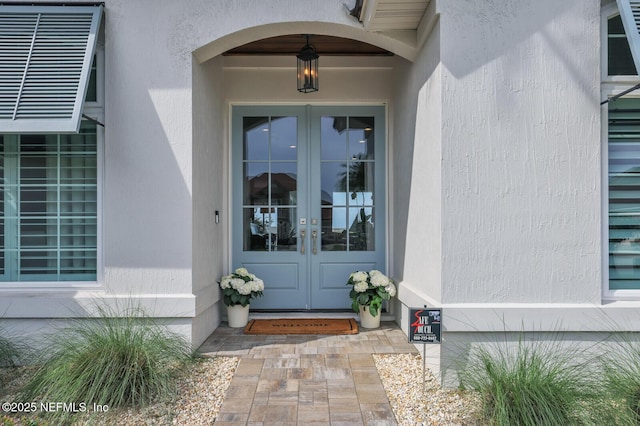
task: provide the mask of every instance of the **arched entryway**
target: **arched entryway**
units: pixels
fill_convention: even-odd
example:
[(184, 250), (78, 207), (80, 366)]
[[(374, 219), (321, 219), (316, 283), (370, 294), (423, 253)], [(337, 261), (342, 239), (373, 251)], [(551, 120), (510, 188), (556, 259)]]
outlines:
[[(282, 100), (276, 98), (264, 105), (232, 105), (231, 145), (232, 267), (246, 267), (271, 285), (265, 296), (253, 302), (253, 309), (292, 309), (296, 310), (349, 309), (350, 303), (346, 281), (350, 273), (356, 270), (386, 269), (387, 249), (386, 234), (386, 101), (375, 105), (359, 105), (360, 99), (326, 101), (321, 105), (311, 101), (307, 104), (276, 105)], [(389, 51), (360, 41), (332, 36), (293, 34), (259, 40), (227, 51), (225, 57), (233, 56), (250, 60), (270, 56), (294, 57), (308, 41), (323, 59), (393, 57)]]
[[(298, 93), (296, 86), (296, 54), (306, 42), (306, 33), (296, 33), (266, 37), (230, 47), (203, 64), (207, 84), (216, 87), (218, 99), (213, 103), (229, 125), (225, 137), (229, 142), (220, 153), (229, 160), (226, 174), (228, 208), (222, 214), (228, 250), (225, 270), (244, 266), (264, 279), (269, 288), (264, 297), (252, 303), (252, 309), (350, 309), (347, 282), (349, 273), (358, 270), (379, 269), (387, 272), (389, 263), (387, 190), (389, 129), (388, 121), (393, 95), (394, 68), (406, 61), (386, 49), (351, 38), (317, 34), (311, 35), (310, 40), (320, 55), (320, 91), (312, 93)], [(322, 158), (322, 146), (328, 139), (341, 140), (345, 148), (340, 157)], [(364, 169), (362, 188), (358, 189), (356, 179), (346, 178), (347, 187), (338, 188), (339, 173), (359, 168)], [(259, 139), (265, 144), (258, 154), (247, 146)], [(287, 137), (277, 142), (271, 138), (278, 130)], [(219, 179), (219, 174), (206, 170), (211, 179)], [(244, 40), (245, 34), (236, 34), (236, 40)]]

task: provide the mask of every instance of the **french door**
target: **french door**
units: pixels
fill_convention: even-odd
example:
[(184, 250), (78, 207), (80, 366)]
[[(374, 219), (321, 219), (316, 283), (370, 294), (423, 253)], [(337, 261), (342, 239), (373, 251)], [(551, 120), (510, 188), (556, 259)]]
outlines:
[(233, 219), (232, 224), (233, 268), (244, 266), (265, 281), (264, 297), (252, 301), (252, 309), (298, 310), (323, 309), (348, 309), (351, 305), (346, 284), (350, 273), (357, 270), (385, 269), (385, 112), (382, 106), (333, 107), (321, 106), (236, 106), (232, 114), (232, 139)]

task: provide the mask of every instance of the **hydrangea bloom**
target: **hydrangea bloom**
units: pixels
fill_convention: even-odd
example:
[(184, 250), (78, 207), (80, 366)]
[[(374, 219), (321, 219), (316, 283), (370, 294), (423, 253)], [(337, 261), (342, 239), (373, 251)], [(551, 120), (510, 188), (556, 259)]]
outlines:
[(385, 289), (389, 294), (392, 298), (393, 297), (395, 296), (397, 291), (395, 286), (393, 283), (389, 282), (389, 283), (385, 288)]
[(252, 298), (263, 296), (264, 282), (255, 275), (251, 273), (245, 268), (237, 268), (232, 274), (223, 276), (219, 279), (219, 285), (223, 293), (223, 298), (225, 305), (230, 306), (238, 305), (247, 306)]
[(359, 271), (354, 273), (351, 276), (353, 280), (353, 281), (357, 282), (362, 281), (366, 281), (368, 277), (366, 272)]
[(388, 285), (389, 283), (389, 279), (384, 275), (380, 273), (373, 275), (371, 275), (371, 284), (376, 287), (384, 287)]
[(247, 269), (245, 268), (237, 268), (235, 271), (236, 274), (244, 277), (245, 276), (249, 276), (249, 273)]
[(354, 290), (359, 293), (364, 292), (368, 289), (368, 285), (367, 282), (363, 281), (359, 281), (354, 284)]
[(349, 294), (352, 300), (352, 308), (355, 312), (359, 312), (361, 306), (368, 307), (368, 311), (374, 316), (378, 315), (384, 301), (388, 300), (396, 295), (397, 291), (393, 281), (379, 270), (372, 270), (368, 272), (358, 271), (351, 273), (346, 285), (354, 286)]

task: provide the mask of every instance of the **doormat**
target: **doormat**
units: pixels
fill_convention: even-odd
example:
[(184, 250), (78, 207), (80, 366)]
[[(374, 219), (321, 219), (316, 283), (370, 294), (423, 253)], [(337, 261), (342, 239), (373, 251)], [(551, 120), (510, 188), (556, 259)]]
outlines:
[(244, 329), (244, 334), (267, 335), (302, 334), (323, 335), (358, 334), (358, 326), (355, 320), (351, 318), (338, 319), (314, 318), (285, 318), (283, 319), (255, 319), (250, 321)]

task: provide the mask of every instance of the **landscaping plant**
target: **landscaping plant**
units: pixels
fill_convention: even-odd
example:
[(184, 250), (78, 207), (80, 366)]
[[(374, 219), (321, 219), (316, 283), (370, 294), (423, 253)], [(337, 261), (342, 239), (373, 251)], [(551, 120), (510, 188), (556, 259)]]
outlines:
[(14, 366), (17, 359), (19, 359), (21, 354), (20, 345), (8, 337), (4, 337), (0, 334), (0, 367), (5, 367)]
[(82, 403), (89, 405), (97, 404), (111, 408), (146, 404), (156, 397), (167, 397), (175, 392), (174, 377), (192, 358), (189, 344), (181, 337), (168, 331), (139, 309), (134, 308), (115, 314), (102, 309), (100, 319), (79, 321), (54, 335), (52, 341), (51, 354), (24, 389), (20, 399), (27, 401), (54, 401)]
[[(3, 329), (0, 328), (0, 368), (6, 368), (15, 366), (17, 361), (23, 356), (27, 349), (25, 345), (11, 338), (7, 337)], [(4, 390), (5, 385), (4, 374), (0, 374), (0, 392)]]
[(603, 358), (602, 362), (604, 374), (605, 389), (610, 398), (617, 404), (618, 408), (619, 418), (616, 424), (621, 424), (636, 425), (640, 424), (640, 344), (636, 342), (628, 341), (624, 340), (618, 343), (618, 350), (613, 351), (611, 355)]
[(377, 316), (382, 307), (383, 301), (387, 300), (396, 295), (397, 290), (393, 281), (381, 272), (377, 270), (372, 270), (368, 272), (364, 271), (357, 271), (351, 274), (348, 279), (346, 285), (352, 286), (349, 295), (352, 301), (352, 308), (354, 312), (360, 312), (360, 306), (366, 306), (372, 316)]
[(592, 424), (599, 424), (598, 418), (605, 415), (596, 397), (595, 381), (588, 366), (592, 364), (592, 360), (586, 360), (583, 352), (573, 349), (562, 348), (557, 343), (525, 342), (521, 336), (517, 343), (502, 343), (481, 347), (470, 355), (468, 366), (461, 375), (461, 386), (478, 391), (482, 399), (483, 414), (489, 424), (509, 426), (516, 425), (522, 426)]

